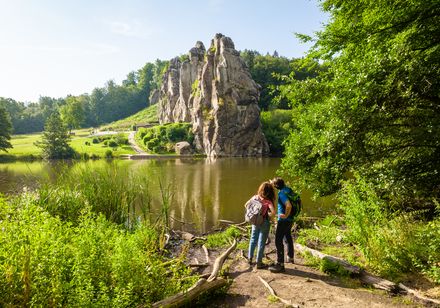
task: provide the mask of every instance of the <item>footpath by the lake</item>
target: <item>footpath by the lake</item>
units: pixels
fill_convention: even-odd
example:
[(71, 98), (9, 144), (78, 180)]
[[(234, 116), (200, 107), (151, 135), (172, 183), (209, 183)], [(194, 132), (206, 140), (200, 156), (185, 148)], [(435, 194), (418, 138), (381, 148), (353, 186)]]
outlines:
[[(291, 307), (345, 307), (349, 308), (372, 307), (424, 307), (423, 303), (417, 301), (409, 295), (393, 295), (387, 292), (362, 285), (358, 279), (345, 278), (326, 274), (318, 270), (305, 265), (301, 255), (295, 252), (295, 264), (285, 263), (285, 273), (272, 273), (266, 269), (256, 269), (256, 265), (250, 266), (244, 256), (247, 253), (237, 248), (230, 256), (225, 264), (227, 275), (232, 282), (226, 292), (216, 297), (211, 298), (203, 303), (208, 307), (288, 307), (289, 305), (273, 298), (269, 290), (262, 280), (268, 283), (277, 296), (291, 303)], [(276, 251), (273, 238), (270, 243), (266, 245), (266, 257), (265, 262), (276, 261)], [(210, 251), (210, 258), (214, 259), (221, 251)], [(206, 268), (204, 272), (209, 272), (211, 268)], [(432, 308), (436, 305), (427, 305)], [(200, 254), (197, 258), (203, 258)]]

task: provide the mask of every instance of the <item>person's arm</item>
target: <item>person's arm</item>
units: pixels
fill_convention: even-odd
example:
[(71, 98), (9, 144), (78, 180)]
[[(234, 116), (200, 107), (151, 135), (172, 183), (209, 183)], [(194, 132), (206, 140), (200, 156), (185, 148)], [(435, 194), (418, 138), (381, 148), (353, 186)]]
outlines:
[(282, 219), (289, 217), (292, 207), (292, 206), (289, 200), (288, 200), (284, 203), (285, 205), (285, 212), (284, 214), (280, 214), (280, 218), (284, 218)]
[(269, 205), (269, 220), (271, 220), (276, 216), (276, 212), (274, 207), (273, 202), (270, 202)]

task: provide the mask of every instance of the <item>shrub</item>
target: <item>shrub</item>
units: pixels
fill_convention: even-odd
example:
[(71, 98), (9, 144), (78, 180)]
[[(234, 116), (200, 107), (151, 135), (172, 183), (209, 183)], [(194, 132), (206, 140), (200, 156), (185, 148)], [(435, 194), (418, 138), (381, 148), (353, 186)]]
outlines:
[(132, 231), (128, 231), (117, 225), (111, 223), (102, 216), (84, 212), (75, 225), (52, 216), (37, 205), (36, 199), (31, 195), (24, 195), (10, 202), (0, 199), (0, 274), (0, 306), (43, 306), (76, 306), (83, 307), (100, 306), (107, 307), (148, 306), (157, 301), (189, 287), (196, 281), (179, 257), (168, 261), (158, 252), (159, 248), (160, 234), (149, 225), (140, 225)]
[(110, 140), (109, 140), (107, 144), (109, 147), (113, 147), (113, 148), (118, 146), (118, 145), (117, 141), (116, 141), (112, 139)]
[(115, 142), (119, 145), (124, 145), (128, 144), (128, 139), (125, 135), (124, 133), (120, 133), (116, 134), (113, 138)]
[(85, 141), (85, 145), (88, 146), (90, 146), (90, 142), (89, 141)]
[(187, 141), (191, 144), (194, 140), (194, 136), (192, 132), (192, 125), (189, 123), (170, 123), (172, 124), (161, 125), (150, 128), (144, 128), (140, 130), (137, 136), (141, 138), (147, 149), (155, 153), (172, 152), (174, 151), (174, 144), (179, 141)]
[(105, 154), (105, 158), (113, 158), (113, 154), (112, 150), (108, 149), (110, 150), (106, 150)]
[(423, 217), (422, 213), (413, 212), (411, 213), (393, 212), (388, 207), (387, 203), (379, 197), (372, 184), (357, 175), (355, 179), (345, 182), (339, 199), (346, 218), (348, 240), (358, 245), (371, 267), (381, 274), (392, 277), (398, 276), (402, 273), (417, 271), (421, 271), (439, 284), (440, 276), (437, 262), (440, 258), (440, 217), (428, 223), (417, 218)]
[(92, 143), (95, 144), (99, 143), (101, 141), (97, 138), (95, 136), (92, 140)]

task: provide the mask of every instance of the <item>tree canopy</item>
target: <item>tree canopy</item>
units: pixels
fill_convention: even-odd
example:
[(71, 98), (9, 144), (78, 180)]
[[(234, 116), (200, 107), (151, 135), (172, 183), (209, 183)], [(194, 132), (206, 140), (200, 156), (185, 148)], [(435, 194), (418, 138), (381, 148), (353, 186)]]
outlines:
[(46, 159), (59, 159), (72, 158), (74, 155), (74, 150), (69, 146), (70, 136), (67, 127), (64, 125), (58, 112), (53, 112), (50, 116), (45, 124), (45, 129), (43, 133), (42, 140), (35, 144), (42, 149), (42, 157)]
[[(295, 170), (298, 186), (308, 187), (321, 195), (334, 193), (340, 189), (341, 181), (352, 175), (373, 183), (379, 196), (389, 201), (387, 206), (408, 210), (424, 208), (434, 209), (440, 197), (440, 83), (440, 2), (433, 0), (397, 1), (393, 2), (322, 0), (322, 8), (331, 15), (330, 23), (317, 35), (314, 46), (302, 63), (305, 67), (318, 60), (325, 68), (317, 77), (298, 80), (290, 75), (288, 84), (280, 87), (281, 93), (292, 102), (295, 127), (288, 139), (285, 158), (282, 164), (285, 171)], [(305, 40), (312, 40), (308, 37), (301, 36)]]
[(0, 106), (0, 151), (7, 151), (8, 148), (12, 148), (10, 141), (12, 129), (12, 126), (9, 115), (6, 110), (6, 109)]

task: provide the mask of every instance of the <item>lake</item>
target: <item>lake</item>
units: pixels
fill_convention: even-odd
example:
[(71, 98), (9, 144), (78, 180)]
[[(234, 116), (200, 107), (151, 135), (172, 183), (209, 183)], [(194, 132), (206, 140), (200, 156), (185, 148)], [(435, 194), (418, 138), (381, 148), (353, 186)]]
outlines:
[[(204, 158), (196, 159), (175, 159), (127, 160), (107, 161), (103, 160), (83, 162), (62, 163), (34, 162), (19, 162), (0, 164), (0, 193), (11, 194), (36, 188), (41, 182), (50, 182), (56, 180), (60, 173), (69, 172), (78, 168), (96, 169), (101, 168), (122, 168), (131, 174), (144, 176), (148, 181), (148, 189), (152, 197), (152, 208), (159, 212), (162, 200), (160, 186), (171, 192), (170, 207), (171, 224), (174, 229), (191, 230), (203, 233), (209, 231), (218, 224), (219, 219), (241, 222), (244, 220), (244, 204), (256, 191), (261, 182), (273, 178), (280, 165), (280, 158), (226, 158), (214, 159)], [(335, 201), (331, 198), (312, 200), (310, 192), (302, 190), (301, 195), (303, 202), (303, 212), (310, 216), (322, 216), (334, 209)]]

